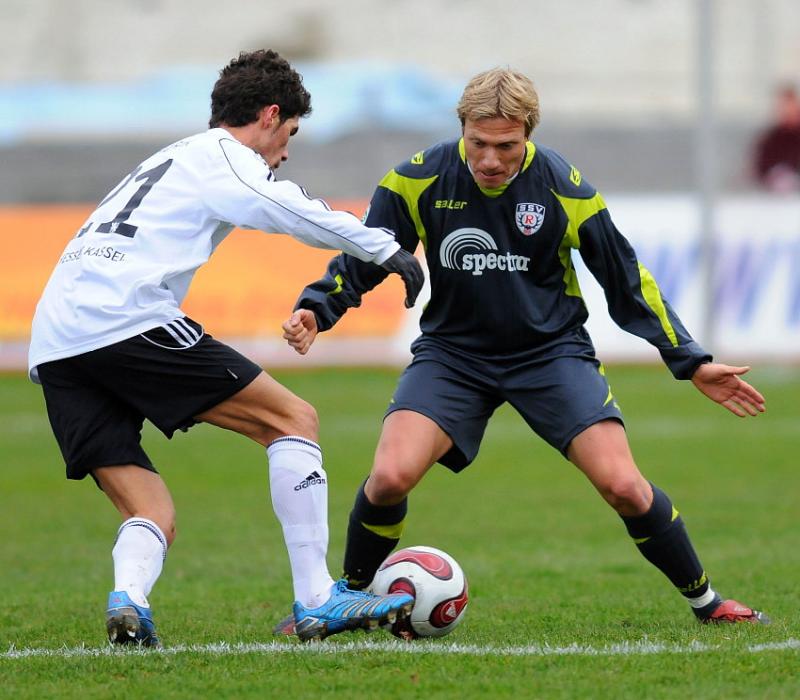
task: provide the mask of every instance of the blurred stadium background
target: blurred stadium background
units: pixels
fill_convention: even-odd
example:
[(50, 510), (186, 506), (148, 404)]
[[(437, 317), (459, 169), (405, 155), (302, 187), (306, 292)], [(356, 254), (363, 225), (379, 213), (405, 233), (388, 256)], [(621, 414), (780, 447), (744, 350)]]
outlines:
[[(0, 592), (0, 698), (109, 698), (146, 686), (158, 697), (372, 697), (477, 698), (798, 698), (798, 574), (797, 521), (800, 352), (800, 194), (761, 191), (750, 174), (751, 151), (760, 130), (771, 120), (775, 87), (800, 81), (800, 3), (796, 0), (507, 0), (501, 3), (470, 0), (291, 0), (0, 0), (0, 370), (0, 520)], [(279, 523), (269, 514), (263, 454), (237, 435), (201, 425), (169, 442), (146, 424), (142, 442), (174, 492), (181, 533), (156, 592), (157, 619), (168, 654), (105, 654), (100, 620), (111, 570), (108, 552), (116, 524), (91, 483), (65, 485), (40, 390), (24, 378), (29, 327), (36, 301), (61, 251), (102, 196), (145, 157), (171, 140), (206, 129), (210, 91), (219, 69), (242, 49), (275, 47), (302, 72), (315, 104), (279, 173), (343, 208), (361, 211), (383, 173), (430, 143), (459, 133), (454, 108), (466, 79), (488, 66), (509, 64), (530, 74), (540, 91), (543, 119), (534, 139), (560, 150), (602, 192), (616, 221), (696, 337), (722, 360), (753, 363), (753, 382), (767, 396), (768, 414), (741, 423), (656, 366), (609, 367), (613, 390), (621, 399), (638, 463), (679, 503), (716, 588), (770, 613), (770, 628), (698, 629), (677, 593), (625, 543), (623, 527), (580, 476), (506, 405), (492, 419), (477, 465), (456, 479), (447, 469), (433, 469), (416, 491), (404, 544), (429, 543), (455, 555), (471, 579), (469, 617), (444, 645), (415, 654), (381, 649), (359, 635), (351, 653), (329, 653), (279, 642), (274, 653), (211, 655), (202, 649), (271, 641), (270, 627), (286, 613), (291, 587)], [(211, 331), (252, 355), (318, 409), (330, 486), (331, 566), (340, 560), (352, 497), (370, 462), (397, 369), (333, 367), (299, 372), (290, 365), (395, 365), (405, 361), (420, 309), (403, 311), (401, 288), (390, 279), (301, 359), (283, 344), (279, 329), (303, 284), (321, 274), (331, 252), (311, 250), (286, 237), (236, 231), (198, 274), (184, 307)], [(604, 362), (659, 362), (651, 346), (614, 328), (598, 287), (580, 270), (593, 336)], [(507, 648), (534, 650), (532, 656), (491, 655)], [(451, 652), (450, 641), (477, 651), (474, 658)]]
[[(61, 250), (99, 199), (143, 158), (171, 140), (206, 128), (210, 90), (220, 67), (241, 50), (267, 46), (281, 52), (303, 73), (315, 111), (303, 124), (280, 175), (302, 183), (313, 194), (356, 212), (363, 210), (376, 182), (389, 168), (429, 144), (459, 132), (453, 109), (465, 81), (478, 70), (505, 63), (530, 74), (540, 91), (543, 121), (533, 139), (562, 151), (605, 196), (616, 221), (695, 335), (723, 359), (797, 361), (800, 347), (800, 195), (760, 192), (751, 175), (752, 148), (760, 129), (769, 123), (776, 86), (800, 81), (800, 5), (794, 0), (617, 0), (558, 3), (510, 0), (497, 7), (474, 0), (343, 0), (336, 3), (185, 0), (4, 0), (0, 5), (4, 39), (0, 44), (0, 230), (4, 252), (0, 280), (0, 367), (24, 367), (28, 325), (39, 293)], [(214, 332), (275, 367), (298, 360), (280, 343), (279, 328), (302, 285), (321, 274), (329, 253), (308, 250), (288, 239), (239, 233), (229, 238), (198, 277), (185, 307)], [(402, 312), (400, 288), (386, 285), (322, 341), (304, 362), (402, 363), (418, 317)], [(649, 346), (616, 330), (607, 318), (599, 289), (583, 274), (582, 284), (592, 315), (590, 329), (605, 360), (657, 360)]]

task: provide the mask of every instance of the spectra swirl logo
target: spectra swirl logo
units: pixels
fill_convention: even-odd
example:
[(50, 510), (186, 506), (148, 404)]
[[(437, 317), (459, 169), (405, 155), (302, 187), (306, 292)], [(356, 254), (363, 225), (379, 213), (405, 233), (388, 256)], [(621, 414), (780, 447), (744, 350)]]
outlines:
[[(461, 228), (450, 233), (443, 240), (440, 247), (440, 262), (443, 268), (468, 271), (475, 275), (482, 275), (485, 270), (498, 270), (510, 272), (527, 271), (530, 258), (511, 254), (494, 252), (498, 250), (497, 245), (491, 235), (481, 229), (473, 228)], [(493, 251), (487, 253), (480, 251)]]

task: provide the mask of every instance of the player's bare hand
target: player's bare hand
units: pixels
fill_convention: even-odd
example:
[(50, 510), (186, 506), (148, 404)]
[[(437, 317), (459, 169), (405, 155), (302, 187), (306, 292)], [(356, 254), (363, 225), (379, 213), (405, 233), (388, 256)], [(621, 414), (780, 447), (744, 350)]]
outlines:
[(318, 332), (317, 322), (313, 312), (306, 309), (297, 309), (289, 319), (282, 324), (283, 334), (283, 338), (287, 340), (288, 344), (300, 354), (303, 355), (307, 353)]
[(739, 377), (750, 370), (749, 366), (737, 367), (716, 363), (707, 363), (699, 366), (692, 377), (692, 382), (705, 395), (739, 417), (753, 416), (765, 411), (765, 400), (761, 393)]

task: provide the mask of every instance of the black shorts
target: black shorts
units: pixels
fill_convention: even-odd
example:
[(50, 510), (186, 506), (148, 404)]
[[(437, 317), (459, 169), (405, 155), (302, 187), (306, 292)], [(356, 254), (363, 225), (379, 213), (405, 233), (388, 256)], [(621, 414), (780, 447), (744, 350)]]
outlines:
[(176, 333), (174, 323), (159, 327), (112, 345), (76, 356), (41, 364), (38, 368), (51, 425), (65, 461), (68, 479), (82, 479), (96, 467), (127, 464), (136, 464), (152, 471), (156, 471), (140, 443), (143, 422), (146, 417), (169, 438), (179, 429), (185, 430), (195, 423), (194, 417), (227, 399), (252, 382), (262, 371), (260, 367), (233, 349), (204, 333), (200, 325), (186, 317), (183, 335)]
[(455, 445), (438, 461), (455, 472), (461, 471), (475, 459), (489, 419), (501, 403), (508, 402), (517, 410), (534, 432), (565, 455), (571, 440), (584, 429), (604, 419), (615, 419), (622, 423), (622, 414), (606, 380), (603, 367), (597, 359), (588, 332), (578, 330), (545, 347), (508, 357), (486, 359), (457, 350), (424, 335), (412, 344), (413, 359), (402, 375), (386, 415), (397, 410), (413, 410), (435, 421), (452, 440)]

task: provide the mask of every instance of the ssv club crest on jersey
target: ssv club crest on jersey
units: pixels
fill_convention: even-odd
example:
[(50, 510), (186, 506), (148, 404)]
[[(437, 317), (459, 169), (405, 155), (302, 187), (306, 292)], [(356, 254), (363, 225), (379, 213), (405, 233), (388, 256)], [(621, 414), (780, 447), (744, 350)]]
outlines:
[(517, 203), (515, 220), (518, 228), (523, 235), (530, 236), (537, 232), (541, 227), (543, 223), (545, 215), (545, 206), (535, 203)]

